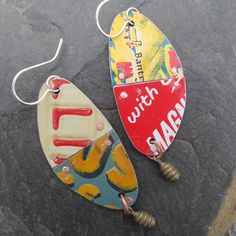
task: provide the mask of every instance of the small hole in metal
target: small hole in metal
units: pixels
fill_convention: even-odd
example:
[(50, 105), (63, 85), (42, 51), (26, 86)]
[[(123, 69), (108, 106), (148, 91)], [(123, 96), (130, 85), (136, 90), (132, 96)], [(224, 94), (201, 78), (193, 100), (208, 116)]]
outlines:
[(59, 88), (55, 89), (58, 91), (54, 92), (54, 94), (59, 94), (60, 93), (60, 89)]
[(149, 141), (150, 144), (153, 144), (155, 141), (155, 139), (151, 138)]
[(129, 23), (128, 21), (128, 25), (131, 27), (132, 27), (136, 24), (135, 23), (134, 21), (130, 21)]

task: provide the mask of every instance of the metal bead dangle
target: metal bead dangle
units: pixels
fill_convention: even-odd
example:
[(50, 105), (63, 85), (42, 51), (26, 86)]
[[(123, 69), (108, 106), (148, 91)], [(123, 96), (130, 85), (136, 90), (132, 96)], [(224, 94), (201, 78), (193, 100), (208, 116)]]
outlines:
[(156, 219), (153, 215), (146, 211), (141, 210), (139, 211), (135, 211), (130, 207), (128, 206), (127, 201), (124, 194), (120, 194), (120, 197), (122, 202), (124, 206), (124, 211), (126, 215), (132, 215), (134, 218), (136, 223), (142, 226), (147, 228), (151, 228), (155, 226), (156, 224)]
[(162, 154), (163, 156), (163, 151), (161, 146), (157, 143), (156, 144), (155, 140), (151, 140), (150, 143), (151, 144), (153, 144), (154, 145), (150, 148), (153, 153), (153, 157), (151, 157), (151, 159), (158, 163), (160, 167), (161, 173), (168, 179), (173, 182), (180, 180), (181, 174), (181, 173), (177, 167), (171, 163), (166, 161), (161, 160)]
[(151, 228), (155, 226), (156, 224), (156, 218), (154, 216), (147, 212), (142, 210), (138, 211), (131, 210), (131, 214), (134, 218), (137, 224), (141, 225), (147, 228)]
[(159, 164), (160, 168), (161, 171), (164, 176), (171, 181), (175, 182), (176, 181), (180, 180), (181, 174), (181, 173), (176, 166), (175, 167), (172, 163), (160, 160), (161, 159), (154, 159), (154, 161), (155, 161)]

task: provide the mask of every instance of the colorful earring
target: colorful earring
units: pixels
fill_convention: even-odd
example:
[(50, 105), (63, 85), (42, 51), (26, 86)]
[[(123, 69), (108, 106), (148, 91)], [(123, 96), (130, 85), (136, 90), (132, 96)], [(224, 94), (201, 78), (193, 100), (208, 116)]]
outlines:
[(129, 8), (128, 10), (117, 15), (112, 25), (110, 34), (105, 33), (100, 26), (98, 18), (101, 7), (110, 0), (106, 0), (101, 2), (96, 11), (96, 22), (98, 27), (103, 34), (109, 38), (110, 71), (113, 90), (119, 113), (124, 127), (134, 147), (150, 159), (158, 163), (163, 174), (167, 178), (172, 181), (178, 181), (181, 175), (179, 171), (173, 164), (161, 160), (163, 152), (166, 151), (173, 141), (176, 135), (182, 121), (186, 102), (186, 85), (182, 66), (179, 57), (167, 38), (148, 18), (143, 15), (134, 7)]
[(62, 46), (63, 40), (61, 39), (55, 55), (51, 60), (26, 68), (17, 73), (12, 82), (12, 91), (16, 98), (21, 102), (28, 105), (34, 105), (38, 104), (38, 121), (39, 135), (43, 150), (50, 166), (59, 179), (73, 191), (79, 194), (88, 200), (98, 205), (111, 209), (120, 210), (124, 210), (125, 214), (131, 215), (135, 218), (136, 222), (146, 227), (153, 227), (155, 224), (155, 218), (150, 214), (144, 211), (135, 212), (131, 207), (136, 202), (138, 191), (138, 185), (134, 169), (121, 142), (113, 128), (101, 112), (92, 102), (89, 98), (70, 82), (56, 75), (49, 76), (46, 82), (42, 87), (39, 94), (39, 99), (35, 102), (26, 102), (19, 98), (15, 89), (16, 82), (20, 75), (32, 69), (45, 65), (54, 61), (57, 57)]

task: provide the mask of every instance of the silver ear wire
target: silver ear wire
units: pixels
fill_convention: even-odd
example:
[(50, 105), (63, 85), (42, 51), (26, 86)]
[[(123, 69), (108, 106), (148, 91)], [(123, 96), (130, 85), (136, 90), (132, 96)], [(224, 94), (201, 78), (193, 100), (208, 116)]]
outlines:
[(47, 84), (48, 88), (38, 101), (32, 102), (27, 102), (22, 100), (17, 94), (15, 89), (16, 83), (16, 82), (20, 76), (21, 75), (26, 72), (31, 70), (42, 66), (50, 63), (54, 61), (55, 61), (59, 54), (63, 43), (63, 39), (61, 38), (58, 45), (56, 52), (53, 58), (47, 61), (31, 66), (24, 69), (23, 69), (16, 74), (12, 82), (12, 90), (13, 94), (17, 99), (19, 101), (23, 103), (23, 104), (30, 105), (35, 105), (41, 102), (47, 94), (49, 92), (58, 92), (58, 89), (55, 90), (50, 88), (49, 84), (49, 80), (53, 78), (57, 77), (59, 76), (53, 75), (48, 77), (47, 82)]
[(101, 32), (101, 33), (107, 37), (112, 38), (119, 37), (117, 36), (121, 35), (125, 28), (128, 23), (132, 24), (132, 22), (130, 21), (128, 16), (130, 11), (133, 10), (137, 11), (138, 12), (139, 12), (138, 9), (134, 8), (135, 7), (130, 7), (126, 12), (126, 14), (124, 18), (124, 23), (120, 31), (117, 33), (113, 35), (108, 34), (105, 32), (103, 30), (100, 25), (99, 20), (99, 13), (101, 9), (104, 4), (110, 1), (111, 0), (103, 0), (98, 6), (96, 12), (95, 19), (96, 17), (96, 22), (97, 26)]

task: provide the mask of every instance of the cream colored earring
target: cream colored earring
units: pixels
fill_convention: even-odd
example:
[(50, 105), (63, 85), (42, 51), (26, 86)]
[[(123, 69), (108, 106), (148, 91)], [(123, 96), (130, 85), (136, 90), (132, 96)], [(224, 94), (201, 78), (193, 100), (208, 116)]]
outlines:
[(101, 112), (83, 92), (69, 81), (56, 75), (49, 76), (39, 93), (39, 99), (34, 102), (27, 102), (22, 100), (16, 93), (16, 83), (20, 76), (24, 73), (52, 62), (58, 57), (63, 41), (61, 38), (55, 56), (50, 60), (24, 69), (17, 73), (12, 82), (12, 90), (15, 97), (22, 103), (29, 105), (38, 105), (38, 123), (39, 135), (43, 150), (52, 170), (63, 183), (73, 191), (90, 201), (98, 205), (115, 210), (124, 210), (125, 214), (131, 215), (135, 218), (136, 222), (146, 227), (153, 227), (155, 224), (155, 217), (144, 211), (135, 212), (131, 207), (135, 202), (138, 194), (138, 185), (134, 169), (124, 148), (119, 138), (111, 125)]

